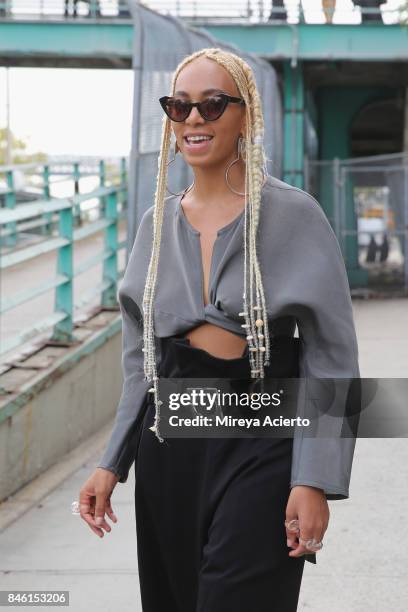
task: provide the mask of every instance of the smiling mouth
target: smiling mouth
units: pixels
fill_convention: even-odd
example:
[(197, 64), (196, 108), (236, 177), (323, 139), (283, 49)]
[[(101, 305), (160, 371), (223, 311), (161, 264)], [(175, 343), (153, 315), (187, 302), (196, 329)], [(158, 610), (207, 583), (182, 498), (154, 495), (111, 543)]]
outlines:
[(191, 136), (186, 136), (185, 135), (184, 140), (188, 144), (200, 144), (204, 142), (207, 142), (213, 139), (213, 136), (195, 136), (197, 137)]

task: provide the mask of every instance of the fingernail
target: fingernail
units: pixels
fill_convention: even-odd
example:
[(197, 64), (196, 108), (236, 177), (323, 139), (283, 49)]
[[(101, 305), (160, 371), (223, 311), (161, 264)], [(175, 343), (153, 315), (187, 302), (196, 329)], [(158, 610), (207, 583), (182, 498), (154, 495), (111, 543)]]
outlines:
[(118, 520), (116, 515), (114, 514), (112, 514), (112, 518), (116, 521)]
[(96, 521), (95, 521), (97, 525), (101, 525), (103, 521), (102, 517), (96, 517)]
[(291, 542), (288, 538), (287, 540), (287, 546), (290, 547), (291, 546)]

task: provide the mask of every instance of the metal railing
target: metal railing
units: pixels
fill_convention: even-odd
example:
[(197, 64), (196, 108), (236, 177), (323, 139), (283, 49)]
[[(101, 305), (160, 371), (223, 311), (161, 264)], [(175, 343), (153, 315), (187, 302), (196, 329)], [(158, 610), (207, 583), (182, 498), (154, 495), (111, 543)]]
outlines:
[[(334, 0), (316, 0), (312, 3), (304, 3), (300, 0), (285, 0), (285, 2), (274, 0), (225, 0), (221, 2), (214, 0), (147, 0), (142, 4), (160, 13), (172, 15), (187, 21), (209, 23), (220, 22), (266, 23), (283, 21), (288, 23), (337, 24), (382, 23), (386, 24), (407, 23), (408, 7), (404, 0), (396, 8), (395, 3), (388, 2), (377, 7), (364, 7), (352, 4), (346, 9)], [(128, 3), (123, 0), (0, 0), (0, 20), (5, 18), (15, 20), (27, 18), (52, 19), (56, 18), (105, 20), (109, 18), (131, 19)]]
[[(55, 303), (54, 312), (5, 341), (0, 342), (0, 355), (7, 352), (51, 328), (53, 341), (67, 343), (73, 342), (73, 310), (82, 308), (98, 296), (103, 308), (117, 308), (117, 284), (124, 270), (118, 270), (118, 252), (126, 246), (127, 240), (118, 241), (118, 222), (126, 217), (127, 201), (127, 164), (125, 158), (121, 158), (115, 168), (110, 161), (102, 159), (97, 161), (97, 169), (94, 157), (80, 160), (59, 159), (42, 164), (38, 163), (0, 167), (0, 272), (24, 262), (29, 262), (46, 253), (57, 251), (57, 269), (55, 275), (50, 275), (34, 288), (24, 289), (13, 295), (0, 296), (0, 315), (51, 290), (55, 290)], [(74, 268), (73, 263), (73, 254), (75, 243), (103, 231), (104, 245), (103, 250), (87, 258)], [(102, 282), (95, 282), (81, 299), (74, 302), (73, 279), (101, 262), (103, 266)], [(67, 197), (52, 197), (51, 191), (67, 181), (74, 184), (74, 194)], [(80, 181), (95, 176), (99, 185), (85, 193), (80, 193)], [(15, 185), (17, 173), (29, 173), (30, 180), (26, 182), (24, 190)], [(30, 246), (22, 246), (23, 238), (28, 232), (39, 240)], [(24, 201), (30, 192), (32, 200)], [(35, 191), (31, 191), (33, 183)]]
[(319, 24), (330, 23), (336, 24), (346, 23), (357, 24), (364, 22), (397, 23), (406, 19), (406, 9), (387, 4), (380, 7), (369, 8), (352, 5), (348, 8), (336, 7), (336, 0), (316, 0), (307, 4), (299, 0), (287, 0), (278, 2), (274, 0), (225, 0), (221, 3), (214, 0), (149, 0), (143, 4), (163, 14), (169, 14), (190, 21), (209, 23), (220, 21), (237, 21), (253, 23), (284, 22), (296, 24), (301, 23)]

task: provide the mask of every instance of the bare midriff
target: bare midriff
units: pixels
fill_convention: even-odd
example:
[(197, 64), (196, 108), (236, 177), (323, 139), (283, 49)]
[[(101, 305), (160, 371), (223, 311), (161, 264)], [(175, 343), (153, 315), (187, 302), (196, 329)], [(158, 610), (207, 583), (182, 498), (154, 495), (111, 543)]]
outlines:
[(247, 344), (246, 339), (232, 332), (211, 323), (205, 323), (188, 331), (184, 336), (190, 340), (191, 346), (202, 349), (216, 357), (227, 359), (232, 359), (241, 357)]
[[(242, 198), (233, 198), (228, 202), (224, 202), (224, 206), (211, 209), (212, 212), (204, 214), (190, 200), (188, 193), (181, 198), (182, 202), (182, 211), (190, 225), (200, 232), (200, 238), (202, 269), (203, 305), (207, 305), (209, 301), (209, 289), (210, 273), (214, 244), (219, 229), (232, 222), (243, 210)], [(214, 324), (205, 322), (187, 332), (183, 335), (190, 340), (191, 346), (202, 349), (216, 357), (227, 359), (234, 359), (242, 356), (247, 344), (246, 338)]]

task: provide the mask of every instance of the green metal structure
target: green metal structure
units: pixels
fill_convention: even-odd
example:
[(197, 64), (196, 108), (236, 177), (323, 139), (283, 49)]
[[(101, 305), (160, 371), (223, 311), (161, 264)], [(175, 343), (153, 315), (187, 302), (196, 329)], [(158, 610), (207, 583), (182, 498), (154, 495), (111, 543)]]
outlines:
[[(104, 184), (106, 180), (105, 164), (103, 160), (99, 164), (101, 186), (82, 194), (75, 187), (76, 195), (66, 198), (49, 198), (49, 183), (53, 168), (51, 164), (28, 164), (24, 167), (47, 179), (43, 182), (44, 198), (16, 205), (16, 194), (13, 185), (14, 170), (21, 170), (23, 165), (0, 167), (0, 173), (7, 176), (8, 189), (2, 192), (5, 206), (0, 207), (0, 272), (18, 264), (31, 261), (44, 253), (57, 251), (57, 267), (55, 276), (49, 275), (41, 284), (29, 289), (25, 289), (12, 296), (0, 297), (0, 315), (52, 289), (55, 293), (55, 311), (8, 340), (1, 342), (0, 354), (5, 353), (21, 344), (43, 330), (52, 329), (51, 342), (67, 344), (75, 342), (73, 318), (74, 306), (73, 282), (76, 277), (102, 262), (103, 266), (102, 280), (93, 284), (81, 302), (85, 304), (100, 295), (100, 305), (106, 309), (117, 309), (117, 284), (123, 273), (118, 267), (118, 251), (126, 248), (126, 240), (118, 242), (118, 222), (127, 216), (127, 182), (126, 159), (121, 159), (119, 176), (108, 185)], [(103, 250), (89, 257), (74, 268), (73, 258), (75, 243), (101, 232), (105, 233)], [(29, 230), (43, 230), (44, 238), (38, 244), (17, 248), (19, 244), (19, 232)], [(95, 221), (83, 220), (81, 204), (94, 199), (98, 201), (99, 216)], [(81, 176), (89, 176), (89, 173), (81, 174), (78, 161), (72, 164), (72, 176), (77, 185)]]
[[(172, 13), (194, 27), (205, 29), (217, 39), (236, 45), (239, 49), (258, 54), (272, 63), (280, 76), (282, 94), (284, 135), (283, 158), (283, 180), (305, 189), (305, 156), (310, 161), (333, 161), (333, 168), (324, 167), (320, 170), (315, 193), (332, 225), (336, 228), (336, 193), (332, 185), (340, 179), (336, 174), (336, 160), (349, 159), (358, 154), (394, 153), (403, 151), (402, 133), (406, 130), (407, 114), (396, 112), (403, 106), (407, 107), (406, 94), (408, 83), (408, 30), (406, 16), (396, 11), (392, 22), (384, 23), (383, 19), (354, 23), (314, 22), (310, 22), (298, 3), (294, 19), (269, 19), (270, 3), (253, 1), (241, 3), (232, 16), (225, 5), (225, 18), (222, 17), (223, 4), (209, 1), (206, 16), (204, 6), (196, 2), (177, 3), (174, 7), (164, 1), (157, 7), (159, 11)], [(0, 66), (43, 66), (132, 68), (133, 22), (122, 12), (122, 18), (109, 16), (102, 17), (91, 11), (87, 17), (56, 17), (52, 19), (0, 18)], [(386, 142), (380, 151), (372, 147), (367, 136), (361, 137), (355, 126), (358, 119), (373, 102), (388, 101), (392, 116), (382, 117), (387, 132), (387, 122), (399, 117), (398, 131), (400, 136)], [(367, 272), (359, 266), (357, 237), (351, 233), (357, 230), (357, 217), (354, 209), (352, 181), (348, 178), (345, 203), (343, 252), (351, 286), (366, 286), (368, 279)], [(312, 125), (317, 135), (318, 146), (317, 157), (312, 157), (305, 134), (307, 121)], [(106, 209), (113, 215), (113, 203), (106, 197)], [(366, 124), (367, 132), (376, 130), (378, 123)], [(381, 15), (379, 9), (371, 9), (372, 14)], [(154, 10), (156, 5), (153, 1), (147, 3)], [(8, 228), (16, 221), (10, 219)], [(114, 236), (109, 239), (114, 245)]]

